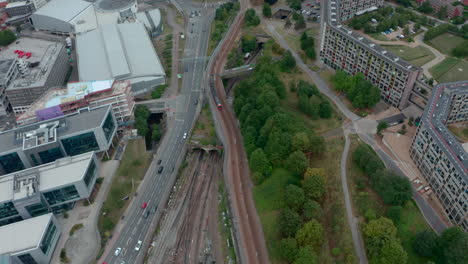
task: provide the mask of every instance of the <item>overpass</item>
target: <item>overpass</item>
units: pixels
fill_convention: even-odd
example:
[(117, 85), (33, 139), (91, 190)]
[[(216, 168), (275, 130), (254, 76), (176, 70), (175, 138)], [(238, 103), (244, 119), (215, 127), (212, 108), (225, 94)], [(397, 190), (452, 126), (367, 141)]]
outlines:
[(245, 65), (238, 67), (234, 68), (225, 70), (220, 76), (222, 78), (231, 78), (240, 76), (248, 74), (255, 68), (255, 64), (247, 64), (249, 65)]
[(176, 102), (178, 98), (179, 97), (171, 97), (173, 98), (168, 98), (158, 99), (148, 100), (137, 102), (136, 101), (136, 105), (145, 105), (151, 113), (163, 113), (171, 110), (175, 111), (176, 107)]

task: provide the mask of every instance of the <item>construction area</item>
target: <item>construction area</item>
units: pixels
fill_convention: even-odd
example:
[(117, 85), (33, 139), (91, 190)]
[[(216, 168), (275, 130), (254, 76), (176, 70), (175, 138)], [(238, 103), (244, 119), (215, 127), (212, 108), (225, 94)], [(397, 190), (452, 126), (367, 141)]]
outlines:
[(215, 151), (207, 152), (196, 150), (188, 154), (179, 174), (159, 224), (154, 235), (151, 249), (146, 263), (201, 263), (205, 264), (220, 263), (230, 263), (227, 256), (227, 252), (222, 247), (227, 244), (221, 233), (223, 221), (219, 220), (221, 215), (225, 216), (225, 213), (220, 214), (219, 209), (220, 196), (218, 190), (221, 184), (225, 184), (222, 180), (222, 157), (220, 153)]

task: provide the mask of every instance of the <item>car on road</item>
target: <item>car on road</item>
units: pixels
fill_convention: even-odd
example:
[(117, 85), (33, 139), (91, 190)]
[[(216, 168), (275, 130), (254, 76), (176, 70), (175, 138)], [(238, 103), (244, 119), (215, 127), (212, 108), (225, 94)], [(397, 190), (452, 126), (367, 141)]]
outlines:
[(165, 167), (161, 166), (158, 168), (158, 174), (162, 173), (162, 172), (164, 168)]
[(186, 139), (187, 138), (187, 134), (186, 131), (183, 135), (183, 139)]
[(145, 209), (147, 206), (147, 202), (143, 202), (142, 206), (140, 207), (143, 209)]
[(140, 240), (139, 239), (135, 247), (135, 251), (139, 251), (140, 250), (142, 245), (142, 241)]
[(156, 206), (152, 208), (151, 211), (153, 213), (155, 213), (157, 209), (157, 206)]
[(160, 158), (157, 162), (157, 165), (160, 165), (162, 161)]
[(143, 215), (143, 216), (145, 219), (148, 218), (150, 211), (146, 210)]
[(119, 247), (115, 250), (114, 255), (117, 256), (121, 253), (122, 248)]
[(196, 99), (194, 104), (197, 105), (198, 105), (198, 99)]

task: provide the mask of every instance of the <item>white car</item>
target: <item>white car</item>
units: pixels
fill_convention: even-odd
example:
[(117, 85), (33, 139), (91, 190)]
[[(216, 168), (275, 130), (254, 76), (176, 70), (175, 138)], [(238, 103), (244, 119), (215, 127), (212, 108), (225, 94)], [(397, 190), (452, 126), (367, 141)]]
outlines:
[(117, 256), (121, 253), (122, 248), (119, 247), (115, 250), (114, 255)]
[(139, 251), (141, 248), (142, 242), (143, 241), (139, 240), (136, 245), (135, 247), (135, 251)]
[(184, 133), (183, 135), (183, 139), (186, 139), (187, 137), (187, 133)]

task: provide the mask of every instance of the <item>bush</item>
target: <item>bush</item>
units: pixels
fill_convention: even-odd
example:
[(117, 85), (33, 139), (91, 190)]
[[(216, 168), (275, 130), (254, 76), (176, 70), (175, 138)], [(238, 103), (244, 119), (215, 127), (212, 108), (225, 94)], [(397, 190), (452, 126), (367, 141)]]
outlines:
[(7, 29), (7, 30), (0, 31), (0, 46), (6, 46), (10, 44), (16, 40), (16, 36), (11, 30)]
[(69, 236), (73, 236), (74, 233), (83, 227), (83, 224), (81, 223), (77, 224), (76, 224), (70, 229)]
[(103, 177), (100, 177), (96, 179), (96, 184), (102, 184), (102, 183), (104, 179)]
[(256, 26), (260, 24), (260, 19), (256, 14), (255, 10), (252, 8), (251, 8), (247, 10), (245, 14), (244, 21), (247, 26), (250, 27)]
[(422, 231), (417, 234), (413, 242), (413, 248), (416, 252), (418, 254), (421, 256), (426, 257), (431, 257), (433, 256), (437, 246), (437, 236), (434, 232), (430, 231)]
[(401, 215), (403, 208), (400, 206), (392, 206), (388, 208), (387, 213), (387, 217), (392, 220), (394, 224), (398, 225), (400, 221), (401, 217)]

